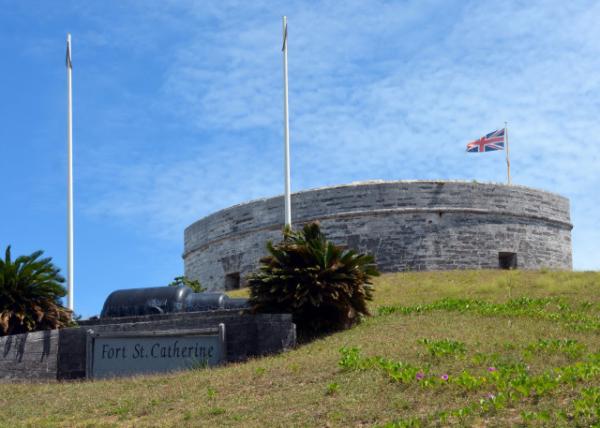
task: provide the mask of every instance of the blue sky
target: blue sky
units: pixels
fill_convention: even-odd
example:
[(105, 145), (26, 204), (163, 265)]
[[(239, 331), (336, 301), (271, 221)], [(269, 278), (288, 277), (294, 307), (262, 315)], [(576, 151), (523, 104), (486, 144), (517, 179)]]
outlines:
[(250, 199), (279, 194), (283, 190), (281, 16), (288, 15), (292, 183), (292, 191), (371, 179), (456, 179), (503, 182), (505, 177), (504, 153), (465, 154), (466, 143), (509, 122), (513, 182), (560, 193), (571, 199), (574, 268), (599, 270), (600, 146), (595, 140), (600, 130), (600, 3), (591, 1), (354, 1), (338, 2), (148, 1), (62, 2), (0, 0), (0, 47), (3, 57), (0, 73), (0, 180), (3, 184), (0, 218), (0, 249), (11, 243), (15, 255), (42, 249), (66, 272), (66, 112), (65, 33), (73, 34), (76, 312), (88, 316), (98, 313), (107, 294), (118, 288), (163, 285), (182, 272), (183, 229), (210, 212)]

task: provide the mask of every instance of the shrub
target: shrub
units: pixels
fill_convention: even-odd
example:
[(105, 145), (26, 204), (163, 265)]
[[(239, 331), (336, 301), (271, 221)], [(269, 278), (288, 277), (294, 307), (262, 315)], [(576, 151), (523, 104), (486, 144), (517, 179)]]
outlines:
[(328, 241), (321, 231), (318, 223), (311, 223), (304, 226), (301, 231), (295, 232), (290, 229), (284, 229), (282, 242), (275, 245), (269, 241), (267, 247), (269, 255), (261, 259), (259, 271), (249, 276), (250, 302), (255, 312), (278, 313), (292, 313), (300, 338), (312, 336), (347, 328), (360, 321), (360, 316), (369, 315), (367, 301), (372, 299), (373, 288), (371, 282), (371, 277), (379, 275), (372, 256), (340, 247)]
[(40, 258), (42, 251), (37, 251), (28, 256), (20, 256), (13, 261), (11, 257), (10, 246), (8, 246), (5, 253), (5, 260), (0, 259), (0, 335), (14, 334), (37, 330), (43, 330), (60, 328), (66, 326), (71, 322), (72, 312), (62, 306), (59, 299), (67, 293), (62, 285), (64, 278), (59, 275), (59, 269), (53, 265), (50, 258)]
[(174, 278), (174, 280), (170, 283), (168, 285), (173, 287), (186, 286), (193, 290), (194, 292), (199, 293), (207, 290), (201, 285), (200, 281), (191, 279), (185, 276), (179, 276)]

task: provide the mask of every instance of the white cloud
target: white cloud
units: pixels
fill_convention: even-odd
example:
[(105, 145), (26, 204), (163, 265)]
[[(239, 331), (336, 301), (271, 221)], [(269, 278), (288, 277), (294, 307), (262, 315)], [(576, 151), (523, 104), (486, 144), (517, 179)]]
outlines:
[[(592, 2), (528, 2), (475, 2), (455, 4), (444, 2), (354, 2), (287, 5), (290, 24), (290, 96), (292, 125), (293, 187), (298, 189), (371, 178), (458, 178), (503, 181), (505, 172), (502, 154), (466, 155), (463, 147), (469, 141), (509, 120), (514, 181), (564, 194), (572, 199), (575, 245), (586, 248), (600, 239), (598, 229), (583, 218), (600, 218), (598, 161), (600, 150), (591, 140), (600, 130), (597, 120), (600, 110), (600, 48), (599, 5)], [(248, 6), (229, 2), (222, 8), (195, 3), (162, 10), (159, 31), (177, 32), (176, 12), (185, 22), (187, 40), (169, 37), (169, 46), (148, 47), (150, 53), (168, 57), (160, 98), (151, 102), (156, 112), (190, 125), (200, 134), (211, 136), (177, 154), (149, 153), (99, 184), (102, 200), (91, 209), (144, 225), (160, 235), (180, 240), (183, 228), (202, 215), (243, 200), (278, 193), (281, 188), (281, 36), (280, 9), (266, 2)], [(575, 251), (576, 266), (599, 267), (587, 252)]]

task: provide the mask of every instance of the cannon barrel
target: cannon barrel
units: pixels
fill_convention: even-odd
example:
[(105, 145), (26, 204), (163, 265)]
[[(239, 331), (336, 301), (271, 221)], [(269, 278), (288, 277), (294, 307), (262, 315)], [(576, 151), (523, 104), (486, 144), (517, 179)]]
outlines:
[(248, 300), (243, 298), (229, 298), (226, 294), (213, 292), (195, 293), (188, 287), (183, 286), (177, 287), (157, 287), (116, 290), (108, 296), (104, 304), (100, 317), (105, 318), (169, 313), (205, 311), (223, 309), (239, 309), (248, 308)]

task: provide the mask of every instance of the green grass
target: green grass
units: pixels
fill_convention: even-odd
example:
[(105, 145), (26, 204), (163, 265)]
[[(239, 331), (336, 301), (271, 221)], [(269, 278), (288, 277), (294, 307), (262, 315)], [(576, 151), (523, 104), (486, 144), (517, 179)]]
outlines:
[(600, 426), (600, 272), (454, 271), (384, 275), (376, 280), (375, 300), (371, 306), (373, 316), (352, 330), (332, 335), (286, 353), (221, 368), (107, 381), (36, 384), (0, 384), (0, 426), (206, 426), (275, 427), (304, 426), (333, 427), (362, 426)]

